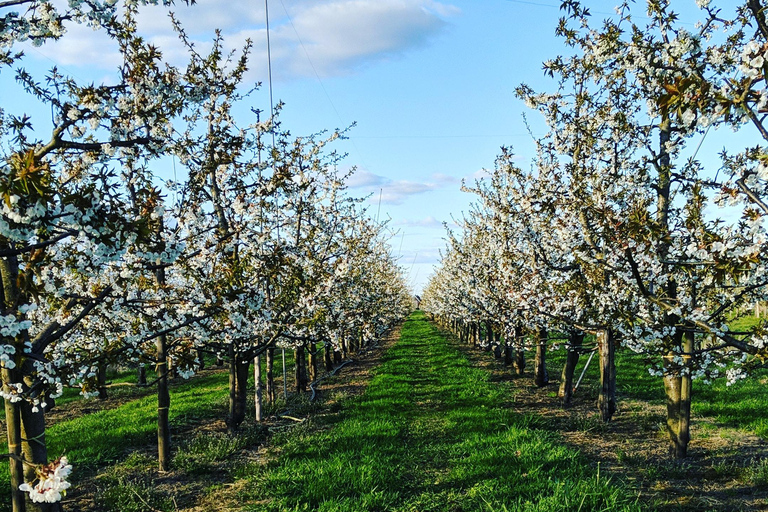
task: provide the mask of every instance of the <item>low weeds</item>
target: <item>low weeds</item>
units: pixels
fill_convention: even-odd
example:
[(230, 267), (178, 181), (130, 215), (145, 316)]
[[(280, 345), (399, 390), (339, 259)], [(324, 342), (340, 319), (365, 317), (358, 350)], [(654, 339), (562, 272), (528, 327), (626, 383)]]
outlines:
[(234, 435), (218, 432), (200, 433), (192, 441), (180, 447), (173, 458), (173, 467), (186, 473), (192, 475), (206, 474), (218, 470), (218, 464), (229, 459), (238, 452), (246, 448), (255, 446), (264, 442), (267, 436), (267, 431), (265, 427), (256, 425), (246, 427)]

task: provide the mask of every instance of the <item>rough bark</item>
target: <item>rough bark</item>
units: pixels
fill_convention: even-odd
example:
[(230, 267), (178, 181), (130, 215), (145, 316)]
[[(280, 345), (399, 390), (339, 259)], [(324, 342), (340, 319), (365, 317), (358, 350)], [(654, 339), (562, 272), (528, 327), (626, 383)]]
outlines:
[(687, 450), (690, 439), (690, 416), (692, 392), (691, 367), (691, 354), (694, 348), (694, 336), (692, 332), (686, 332), (681, 337), (681, 347), (683, 351), (682, 356), (672, 350), (664, 359), (664, 382), (667, 399), (667, 427), (670, 443), (669, 451), (674, 458), (686, 458)]
[[(8, 400), (4, 400), (8, 448), (8, 452), (15, 457), (21, 457), (21, 416), (18, 403), (12, 403)], [(25, 493), (19, 490), (19, 486), (24, 482), (24, 470), (20, 459), (14, 458), (9, 458), (10, 469), (11, 495), (12, 508), (13, 512), (24, 512), (25, 506)], [(2, 369), (3, 382), (7, 388), (7, 383), (18, 382), (19, 378), (13, 370)], [(4, 391), (8, 392), (8, 388)]]
[(295, 388), (297, 393), (306, 392), (307, 388), (306, 362), (305, 357), (305, 351), (304, 347), (300, 347), (294, 350), (295, 362), (294, 372)]
[(105, 400), (108, 398), (108, 394), (106, 385), (107, 367), (106, 363), (100, 363), (97, 369), (98, 395), (99, 400)]
[(245, 419), (247, 408), (247, 387), (250, 371), (251, 361), (238, 359), (236, 369), (237, 373), (236, 390), (236, 395), (237, 401), (236, 405), (235, 428), (239, 427)]
[[(35, 464), (44, 464), (48, 462), (48, 458), (45, 431), (45, 420), (43, 408), (35, 412), (31, 403), (24, 401), (20, 403), (21, 423), (22, 455), (24, 459)], [(59, 509), (59, 504), (34, 503), (26, 499), (26, 512), (48, 512)], [(36, 469), (32, 466), (24, 466), (24, 475), (26, 482), (33, 482), (36, 478)], [(31, 379), (25, 379), (27, 385), (32, 383)]]
[(333, 351), (332, 346), (329, 341), (326, 341), (324, 345), (324, 363), (326, 371), (330, 372), (333, 371), (334, 366), (333, 359), (332, 354), (333, 356)]
[(569, 342), (568, 351), (566, 358), (561, 377), (561, 382), (558, 395), (564, 406), (570, 405), (573, 395), (573, 380), (575, 369), (579, 359), (579, 351), (582, 346), (584, 337), (583, 333), (571, 333)]
[(600, 390), (597, 404), (602, 420), (606, 422), (610, 421), (613, 415), (616, 411), (616, 379), (615, 356), (615, 342), (612, 330), (602, 330), (597, 333), (597, 342), (600, 359)]
[(522, 376), (525, 372), (526, 364), (524, 348), (524, 341), (522, 328), (520, 326), (516, 326), (514, 330), (515, 359), (515, 372), (518, 376)]

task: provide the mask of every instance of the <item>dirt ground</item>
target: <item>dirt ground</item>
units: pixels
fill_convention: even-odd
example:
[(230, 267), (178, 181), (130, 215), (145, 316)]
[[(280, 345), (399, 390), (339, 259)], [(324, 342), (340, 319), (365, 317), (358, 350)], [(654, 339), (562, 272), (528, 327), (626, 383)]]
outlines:
[(550, 368), (550, 384), (542, 388), (534, 387), (532, 373), (519, 377), (512, 375), (512, 369), (504, 367), (503, 360), (495, 360), (493, 353), (461, 345), (468, 358), (492, 373), (492, 379), (511, 382), (514, 390), (509, 406), (522, 413), (541, 417), (537, 425), (560, 432), (568, 444), (579, 450), (602, 475), (623, 482), (637, 493), (639, 502), (651, 505), (653, 511), (768, 511), (768, 481), (765, 477), (754, 483), (754, 472), (768, 469), (768, 443), (755, 435), (716, 424), (711, 418), (693, 417), (688, 456), (683, 462), (669, 457), (665, 429), (666, 407), (618, 396), (618, 410), (610, 423), (603, 423), (598, 416), (596, 405), (597, 388), (582, 387), (578, 390), (570, 407), (564, 408), (557, 396), (560, 375)]
[[(278, 432), (295, 427), (307, 418), (329, 414), (336, 410), (338, 399), (362, 394), (370, 381), (373, 369), (378, 366), (384, 353), (399, 337), (399, 327), (385, 335), (377, 344), (350, 355), (350, 361), (333, 376), (328, 375), (317, 385), (317, 399), (312, 405), (306, 400), (295, 402), (289, 400), (288, 405), (276, 415), (269, 416), (259, 425), (253, 425), (252, 417), (246, 420), (245, 431), (251, 434), (257, 429), (262, 442), (246, 448), (219, 464), (219, 468), (201, 475), (188, 475), (181, 471), (158, 472), (154, 467), (156, 446), (152, 444), (137, 448), (132, 455), (137, 464), (124, 464), (116, 468), (106, 468), (82, 477), (62, 503), (68, 512), (94, 512), (99, 510), (96, 501), (97, 494), (105, 481), (118, 479), (145, 484), (155, 495), (166, 496), (173, 501), (172, 509), (182, 512), (219, 512), (241, 510), (236, 498), (239, 487), (246, 484), (231, 477), (228, 468), (250, 464), (263, 464), (271, 455), (269, 437)], [(128, 394), (103, 401), (78, 401), (52, 411), (51, 423), (84, 415), (96, 410), (116, 407), (136, 397)], [(200, 435), (226, 432), (226, 423), (222, 420), (200, 424), (171, 434), (177, 442), (186, 442)], [(127, 492), (134, 493), (128, 498), (145, 504), (147, 510), (153, 510), (152, 504), (146, 495), (126, 485)], [(204, 373), (227, 370), (221, 369), (206, 369)]]

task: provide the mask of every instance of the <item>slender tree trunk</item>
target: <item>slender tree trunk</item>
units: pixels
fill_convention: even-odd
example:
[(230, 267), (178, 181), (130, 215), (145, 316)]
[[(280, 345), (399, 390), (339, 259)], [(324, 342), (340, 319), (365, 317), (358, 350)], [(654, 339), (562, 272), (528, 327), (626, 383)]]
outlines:
[(514, 340), (510, 340), (504, 339), (504, 346), (502, 347), (504, 351), (504, 366), (510, 367), (515, 362), (515, 358), (512, 354)]
[(573, 380), (575, 369), (579, 359), (579, 352), (583, 343), (584, 334), (573, 332), (570, 336), (568, 351), (562, 373), (560, 386), (558, 395), (561, 399), (564, 406), (570, 405), (573, 394)]
[(236, 431), (237, 407), (237, 369), (236, 356), (234, 346), (230, 343), (229, 350), (229, 404), (229, 411), (227, 421), (227, 429), (228, 433), (232, 434)]
[(167, 353), (167, 339), (165, 335), (160, 335), (156, 340), (157, 364), (157, 375), (158, 416), (157, 431), (158, 455), (159, 471), (164, 472), (170, 470), (170, 449), (171, 445), (169, 421), (170, 396), (168, 382)]
[(296, 392), (299, 393), (306, 392), (307, 388), (306, 359), (305, 361), (305, 348), (302, 346), (294, 350), (295, 362), (295, 384)]
[(616, 410), (616, 379), (615, 356), (615, 342), (612, 330), (602, 330), (597, 332), (597, 341), (600, 358), (600, 377), (601, 387), (597, 405), (601, 415), (601, 419), (606, 422), (610, 421)]
[(343, 359), (341, 351), (338, 349), (334, 348), (333, 356), (333, 360), (334, 364), (340, 364), (342, 363), (344, 359)]
[(197, 352), (197, 356), (198, 366), (200, 370), (204, 370), (205, 368), (205, 355), (203, 351), (202, 350), (198, 350)]
[[(687, 450), (690, 438), (690, 415), (692, 390), (691, 373), (691, 354), (694, 349), (694, 335), (691, 331), (676, 335), (681, 341), (682, 355), (672, 350), (664, 359), (664, 381), (667, 398), (667, 426), (670, 442), (670, 454), (678, 459), (687, 457)], [(682, 364), (679, 363), (682, 357)]]
[(98, 398), (101, 400), (105, 400), (108, 398), (108, 394), (106, 385), (107, 375), (107, 364), (103, 362), (99, 364), (97, 369), (98, 391)]
[(333, 351), (331, 343), (327, 339), (324, 343), (324, 363), (326, 371), (331, 372), (333, 369), (333, 361), (332, 357)]
[(692, 399), (692, 354), (694, 350), (695, 334), (691, 331), (683, 333), (683, 352), (684, 370), (681, 379), (680, 408), (680, 420), (679, 433), (680, 447), (675, 454), (675, 458), (685, 458), (687, 455), (687, 450), (690, 438), (691, 405)]
[(276, 399), (276, 391), (274, 377), (274, 347), (269, 347), (266, 351), (266, 391), (267, 399), (270, 404), (274, 404)]
[(485, 321), (486, 333), (486, 341), (488, 345), (489, 349), (492, 348), (494, 340), (494, 334), (492, 324), (490, 320)]
[(549, 382), (548, 374), (546, 366), (546, 356), (548, 333), (546, 329), (539, 329), (537, 332), (537, 341), (534, 372), (534, 384), (539, 387), (546, 386)]
[[(156, 337), (157, 377), (158, 417), (157, 424), (158, 459), (159, 471), (164, 472), (170, 470), (170, 454), (171, 442), (169, 418), (170, 397), (168, 379), (168, 337), (164, 334)], [(155, 283), (158, 288), (162, 288), (166, 283), (165, 268), (160, 268), (155, 271)]]
[(348, 347), (347, 334), (346, 332), (343, 332), (340, 340), (341, 342), (341, 347), (342, 355), (343, 359), (347, 359), (349, 351)]
[(308, 367), (308, 378), (309, 382), (313, 382), (317, 379), (318, 373), (318, 367), (317, 346), (314, 341), (309, 344)]
[(236, 367), (237, 374), (236, 391), (237, 402), (236, 405), (236, 415), (235, 428), (239, 428), (245, 419), (247, 408), (247, 388), (250, 371), (251, 362), (248, 358), (247, 360), (238, 360)]
[(254, 402), (255, 421), (260, 423), (263, 419), (263, 405), (262, 401), (263, 393), (262, 382), (261, 359), (260, 355), (254, 358), (254, 381), (255, 385)]
[[(21, 415), (19, 407), (19, 403), (12, 403), (8, 400), (4, 400), (5, 406), (5, 412), (8, 447), (8, 453), (17, 457), (22, 457), (21, 444)], [(11, 503), (13, 512), (24, 512), (25, 508), (25, 493), (19, 490), (19, 486), (24, 483), (24, 469), (21, 461), (16, 459), (10, 458)], [(8, 384), (18, 382), (20, 379), (15, 370), (2, 369), (2, 375), (4, 386), (4, 391), (9, 394)]]
[(523, 331), (519, 325), (514, 328), (515, 360), (515, 373), (519, 376), (524, 375), (526, 364), (524, 347), (525, 349)]
[[(33, 405), (25, 401), (20, 402), (22, 453), (24, 459), (35, 464), (48, 464), (48, 458), (45, 431), (45, 423), (44, 410), (33, 411)], [(26, 512), (50, 512), (54, 510), (59, 510), (59, 504), (34, 503), (26, 499)], [(35, 468), (31, 466), (24, 466), (24, 475), (26, 482), (32, 482), (36, 477)], [(25, 379), (27, 386), (33, 383), (31, 378)]]
[(146, 374), (146, 366), (142, 363), (138, 366), (137, 373), (137, 384), (140, 386), (145, 386), (147, 385)]

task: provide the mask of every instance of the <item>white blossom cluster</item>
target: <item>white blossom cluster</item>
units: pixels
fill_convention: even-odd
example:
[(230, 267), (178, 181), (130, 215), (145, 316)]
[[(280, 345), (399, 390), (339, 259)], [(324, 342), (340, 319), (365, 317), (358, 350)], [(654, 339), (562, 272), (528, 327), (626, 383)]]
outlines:
[(19, 488), (20, 490), (28, 493), (30, 500), (34, 503), (55, 503), (59, 502), (71, 486), (67, 479), (71, 473), (73, 467), (69, 464), (66, 456), (63, 456), (48, 464), (43, 466), (37, 470), (37, 483), (32, 484), (28, 483), (21, 484)]
[[(748, 5), (732, 13), (730, 20), (707, 2), (698, 2), (706, 18), (693, 32), (678, 25), (672, 9), (665, 3), (649, 5), (650, 19), (645, 27), (630, 21), (630, 6), (619, 10), (619, 17), (605, 20), (599, 30), (582, 7), (572, 2), (559, 30), (574, 54), (546, 61), (544, 69), (560, 83), (556, 93), (540, 93), (523, 84), (517, 95), (545, 118), (550, 132), (538, 140), (538, 154), (532, 170), (518, 169), (513, 153), (505, 149), (487, 178), (466, 189), (478, 197), (459, 234), (452, 234), (441, 265), (424, 294), (424, 308), (445, 319), (466, 323), (491, 322), (512, 333), (514, 325), (571, 332), (611, 329), (629, 349), (652, 356), (651, 374), (687, 376), (707, 380), (724, 375), (731, 384), (768, 356), (764, 328), (759, 325), (745, 332), (732, 332), (727, 325), (756, 302), (768, 301), (768, 236), (766, 229), (768, 186), (768, 155), (765, 147), (723, 151), (720, 165), (696, 160), (696, 145), (719, 129), (754, 130), (768, 143), (768, 132), (762, 124), (768, 101), (765, 80), (768, 34), (763, 33)], [(694, 336), (692, 353), (683, 348), (683, 338)]]
[[(67, 23), (81, 23), (108, 31), (122, 51), (121, 79), (117, 85), (83, 85), (53, 69), (43, 80), (20, 68), (17, 82), (53, 114), (35, 125), (0, 113), (0, 270), (6, 301), (0, 313), (0, 366), (4, 370), (0, 395), (13, 404), (30, 403), (20, 414), (41, 415), (67, 387), (79, 387), (85, 397), (98, 393), (98, 375), (105, 366), (166, 365), (181, 378), (190, 378), (200, 366), (201, 353), (212, 353), (238, 365), (276, 343), (295, 348), (330, 339), (338, 343), (354, 335), (370, 341), (403, 318), (411, 304), (402, 270), (391, 255), (384, 226), (370, 220), (358, 199), (347, 196), (344, 174), (335, 170), (341, 157), (329, 148), (344, 132), (295, 138), (280, 127), (277, 112), (270, 119), (241, 122), (234, 106), (247, 98), (242, 83), (251, 47), (247, 46), (237, 60), (229, 60), (219, 36), (210, 55), (203, 57), (192, 46), (187, 70), (165, 64), (160, 53), (137, 34), (136, 9), (149, 1), (70, 0), (66, 6), (43, 0), (28, 0), (0, 9), (0, 67), (24, 60), (12, 51), (20, 40), (41, 44), (64, 35)], [(33, 501), (57, 502), (70, 484), (66, 480), (71, 467), (63, 457), (47, 465), (44, 460), (27, 461), (41, 466), (37, 482), (21, 485)], [(164, 188), (156, 173), (165, 162), (160, 157), (173, 157), (182, 167), (180, 179)], [(40, 138), (49, 122), (50, 138)], [(180, 27), (182, 43), (189, 43)]]

